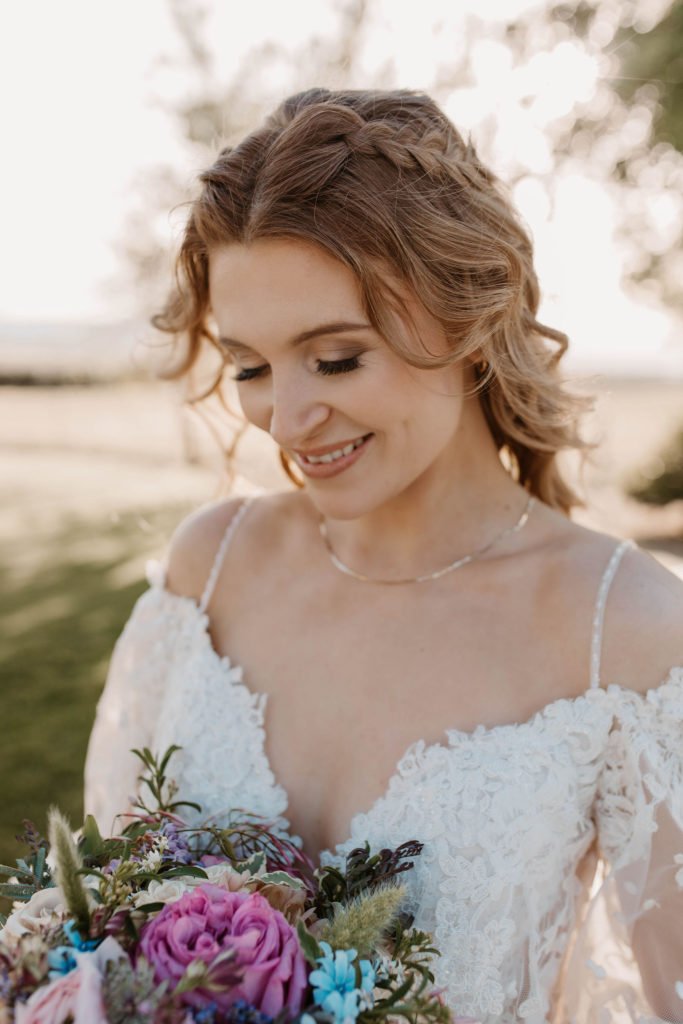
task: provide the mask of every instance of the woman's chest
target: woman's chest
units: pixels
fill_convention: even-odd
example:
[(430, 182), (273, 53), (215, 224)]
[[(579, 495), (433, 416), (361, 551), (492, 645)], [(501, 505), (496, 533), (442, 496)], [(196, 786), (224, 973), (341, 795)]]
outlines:
[(438, 744), (448, 729), (470, 732), (482, 724), (490, 728), (527, 719), (551, 701), (584, 692), (587, 684), (585, 665), (573, 675), (571, 659), (556, 659), (553, 665), (536, 618), (521, 607), (502, 620), (493, 601), (471, 599), (454, 608), (452, 602), (387, 602), (379, 607), (361, 603), (338, 607), (313, 601), (297, 603), (295, 594), (286, 606), (268, 610), (266, 636), (257, 615), (232, 616), (230, 630), (213, 627), (213, 641), (218, 650), (229, 650), (234, 660), (248, 667), (250, 687), (269, 694), (266, 745), (269, 762), (288, 794), (291, 824), (312, 848), (329, 848), (347, 835), (352, 816), (385, 791), (396, 765), (407, 748), (418, 739)]
[[(293, 832), (301, 836), (310, 853), (374, 835), (384, 844), (413, 838), (424, 839), (446, 828), (465, 850), (488, 835), (487, 843), (501, 855), (505, 848), (514, 859), (520, 831), (532, 827), (540, 850), (553, 836), (567, 838), (588, 815), (610, 719), (600, 690), (573, 701), (558, 699), (522, 726), (477, 727), (471, 735), (445, 721), (435, 735), (424, 732), (416, 704), (410, 727), (399, 734), (389, 713), (385, 734), (365, 727), (360, 708), (358, 725), (338, 712), (337, 735), (333, 731), (334, 714), (322, 719), (329, 724), (328, 748), (321, 753), (315, 744), (300, 752), (299, 773), (287, 774), (294, 760), (276, 756), (288, 750), (272, 743), (271, 725), (279, 704), (272, 694), (266, 699), (243, 684), (241, 670), (217, 656), (208, 643), (176, 657), (154, 742), (159, 748), (174, 742), (184, 748), (174, 757), (181, 794), (200, 803), (205, 813), (222, 815), (237, 806), (271, 817), (286, 814)], [(304, 722), (298, 735), (321, 728), (318, 718), (301, 705), (298, 710)], [(375, 767), (381, 757), (381, 774)]]

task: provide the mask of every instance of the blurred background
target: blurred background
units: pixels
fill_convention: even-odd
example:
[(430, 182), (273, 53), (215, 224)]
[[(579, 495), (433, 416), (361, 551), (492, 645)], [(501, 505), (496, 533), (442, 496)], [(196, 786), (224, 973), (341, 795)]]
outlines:
[[(161, 556), (174, 527), (188, 511), (226, 491), (223, 455), (239, 420), (221, 419), (217, 405), (188, 410), (179, 384), (154, 380), (155, 369), (168, 353), (146, 324), (164, 296), (192, 182), (224, 140), (242, 135), (288, 93), (307, 87), (407, 87), (430, 92), (507, 183), (534, 236), (543, 295), (542, 320), (569, 333), (572, 345), (564, 368), (572, 387), (598, 396), (585, 431), (598, 445), (588, 465), (569, 464), (588, 502), (577, 518), (615, 535), (632, 536), (683, 576), (683, 4), (664, 0), (457, 0), (427, 0), (411, 5), (384, 0), (302, 0), (240, 4), (224, 0), (60, 0), (25, 0), (0, 8), (0, 101), (2, 108), (0, 331), (0, 630), (0, 774), (5, 781), (0, 811), (0, 863), (21, 853), (13, 838), (27, 815), (43, 828), (47, 804), (55, 800), (77, 825), (81, 811), (81, 775), (87, 737), (114, 641), (144, 585), (144, 561)], [(237, 489), (284, 484), (273, 451), (248, 432), (239, 446)]]

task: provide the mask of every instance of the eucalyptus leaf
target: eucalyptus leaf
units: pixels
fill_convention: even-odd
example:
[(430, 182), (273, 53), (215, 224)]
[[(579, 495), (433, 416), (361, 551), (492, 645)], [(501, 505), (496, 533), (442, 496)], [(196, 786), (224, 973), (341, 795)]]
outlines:
[(238, 862), (235, 866), (236, 871), (242, 874), (246, 873), (256, 875), (265, 866), (266, 860), (265, 853), (258, 851), (246, 860), (242, 862)]
[(283, 871), (271, 871), (259, 876), (259, 880), (262, 882), (282, 885), (286, 885), (293, 889), (300, 890), (307, 888), (303, 881), (290, 875)]

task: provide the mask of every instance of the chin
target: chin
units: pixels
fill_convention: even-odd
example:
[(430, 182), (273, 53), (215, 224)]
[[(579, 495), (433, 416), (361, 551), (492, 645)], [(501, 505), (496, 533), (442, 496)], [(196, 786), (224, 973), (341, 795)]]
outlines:
[(350, 489), (345, 493), (325, 493), (324, 489), (311, 486), (307, 484), (304, 491), (321, 516), (331, 519), (343, 520), (353, 520), (361, 517), (376, 508), (378, 503), (369, 501), (356, 489)]
[(373, 513), (396, 499), (397, 495), (393, 493), (371, 493), (359, 486), (339, 488), (335, 493), (332, 488), (316, 487), (306, 484), (305, 491), (312, 503), (323, 517), (343, 521), (351, 521)]

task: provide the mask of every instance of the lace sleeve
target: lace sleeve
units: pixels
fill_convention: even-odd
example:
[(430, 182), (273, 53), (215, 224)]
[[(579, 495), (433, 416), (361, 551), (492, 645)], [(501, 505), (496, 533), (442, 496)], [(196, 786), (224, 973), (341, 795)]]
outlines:
[(642, 1024), (683, 1022), (683, 667), (672, 670), (664, 684), (644, 695), (609, 687), (617, 696), (615, 720), (597, 796), (595, 818), (601, 863), (569, 961), (565, 983), (566, 1017), (573, 1024)]
[(115, 816), (129, 809), (133, 801), (140, 764), (137, 758), (130, 753), (131, 748), (149, 745), (152, 731), (160, 708), (176, 633), (169, 622), (166, 593), (163, 589), (163, 570), (159, 562), (148, 563), (147, 574), (152, 587), (140, 597), (114, 649), (105, 686), (97, 707), (96, 718), (90, 737), (85, 766), (85, 812), (93, 814), (104, 834), (112, 834), (115, 830)]

